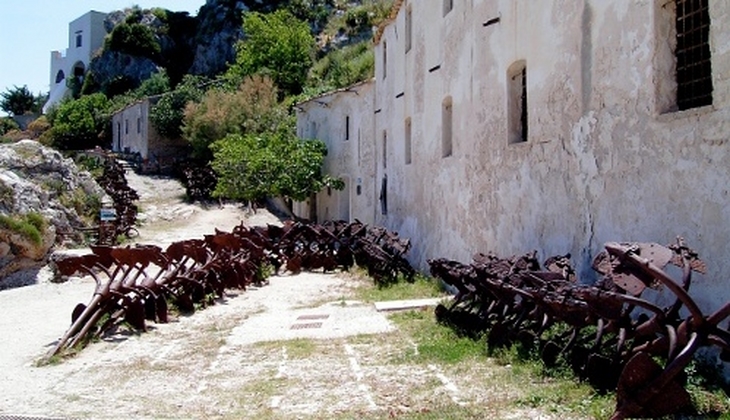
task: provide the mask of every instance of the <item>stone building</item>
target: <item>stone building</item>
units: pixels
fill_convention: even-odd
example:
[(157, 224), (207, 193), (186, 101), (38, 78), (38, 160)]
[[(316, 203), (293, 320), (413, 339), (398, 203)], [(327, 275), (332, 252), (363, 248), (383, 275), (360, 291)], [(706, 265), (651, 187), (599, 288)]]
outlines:
[(68, 93), (68, 80), (75, 78), (81, 84), (94, 52), (102, 47), (106, 33), (104, 26), (105, 13), (90, 11), (70, 23), (68, 37), (68, 48), (64, 51), (51, 51), (50, 86), (49, 99), (42, 109), (44, 113), (54, 105), (60, 102)]
[(340, 191), (327, 189), (316, 196), (316, 202), (293, 203), (294, 214), (314, 220), (346, 220), (357, 219), (365, 223), (375, 223), (376, 189), (373, 180), (375, 176), (374, 160), (373, 127), (374, 122), (372, 108), (375, 81), (369, 81), (322, 95), (297, 105), (298, 120), (297, 129), (299, 138), (320, 139), (328, 145), (328, 155), (323, 166), (323, 172), (338, 177), (344, 181), (346, 187)]
[(151, 107), (159, 100), (160, 96), (147, 98), (129, 105), (112, 115), (112, 151), (128, 154), (138, 154), (142, 162), (151, 162), (157, 165), (172, 161), (187, 151), (188, 144), (182, 139), (171, 139), (159, 134), (149, 119)]
[[(390, 20), (375, 35), (376, 73), (368, 94), (359, 95), (343, 90), (299, 104), (298, 130), (324, 140), (331, 146), (326, 168), (337, 168), (330, 174), (349, 176), (350, 219), (359, 216), (412, 238), (411, 260), (424, 270), (427, 258), (446, 257), (468, 262), (473, 252), (492, 250), (503, 256), (537, 249), (542, 257), (570, 252), (584, 279), (591, 277), (590, 261), (606, 241), (653, 241), (670, 244), (678, 234), (707, 261), (709, 273), (693, 283), (702, 307), (715, 308), (730, 299), (730, 293), (722, 280), (730, 270), (730, 186), (730, 2), (701, 0), (542, 0), (538, 2), (527, 0), (398, 0)], [(316, 211), (318, 218), (334, 217), (332, 206), (346, 199), (334, 198), (320, 192)], [(359, 141), (346, 144), (343, 130), (358, 125)], [(356, 195), (352, 180), (358, 180), (364, 198)], [(354, 157), (356, 142), (364, 152)]]

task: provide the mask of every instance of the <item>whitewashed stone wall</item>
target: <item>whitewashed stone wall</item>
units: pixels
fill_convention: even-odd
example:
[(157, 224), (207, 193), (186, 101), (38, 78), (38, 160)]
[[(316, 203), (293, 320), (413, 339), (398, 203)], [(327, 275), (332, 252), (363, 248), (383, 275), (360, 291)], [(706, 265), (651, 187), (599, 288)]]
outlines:
[(187, 148), (188, 144), (182, 139), (170, 139), (159, 134), (150, 120), (151, 107), (160, 97), (156, 96), (134, 103), (115, 113), (112, 117), (112, 150), (116, 152), (139, 153), (142, 159), (155, 161), (172, 159), (180, 156), (181, 151)]
[(318, 97), (298, 105), (297, 112), (297, 133), (300, 138), (323, 140), (328, 148), (328, 156), (325, 161), (323, 172), (342, 179), (346, 183), (343, 191), (326, 190), (317, 195), (316, 208), (312, 208), (310, 202), (294, 203), (294, 213), (299, 217), (313, 218), (311, 212), (316, 210), (316, 217), (319, 221), (328, 220), (352, 220), (357, 219), (365, 223), (373, 223), (375, 219), (376, 203), (375, 195), (376, 191), (374, 166), (375, 160), (373, 138), (373, 104), (374, 83), (370, 81), (355, 85), (349, 88)]
[[(385, 27), (375, 46), (376, 76), (372, 109), (373, 163), (360, 162), (375, 169), (373, 178), (362, 180), (373, 185), (374, 221), (413, 239), (412, 261), (425, 270), (427, 258), (446, 257), (468, 262), (473, 252), (492, 250), (504, 256), (537, 249), (542, 257), (570, 251), (584, 278), (591, 279), (590, 260), (606, 241), (637, 240), (670, 243), (679, 234), (708, 262), (709, 274), (696, 280), (693, 287), (704, 308), (715, 308), (730, 299), (730, 292), (724, 279), (730, 272), (730, 187), (730, 159), (728, 139), (730, 135), (730, 2), (710, 1), (712, 69), (714, 89), (712, 105), (685, 111), (674, 111), (676, 84), (674, 76), (673, 2), (664, 0), (540, 0), (479, 0), (454, 2), (453, 10), (444, 16), (441, 0), (410, 0), (402, 3), (395, 19)], [(527, 142), (509, 143), (510, 70), (523, 61), (526, 66), (528, 122)], [(443, 137), (445, 103), (451, 103), (452, 146), (450, 156), (444, 157)], [(387, 175), (388, 214), (379, 212), (380, 180)], [(342, 112), (333, 106), (307, 117), (316, 122)], [(406, 16), (410, 7), (412, 34), (411, 49), (406, 53)], [(406, 164), (406, 119), (411, 127), (411, 164)], [(336, 151), (329, 156), (330, 162), (342, 160)]]

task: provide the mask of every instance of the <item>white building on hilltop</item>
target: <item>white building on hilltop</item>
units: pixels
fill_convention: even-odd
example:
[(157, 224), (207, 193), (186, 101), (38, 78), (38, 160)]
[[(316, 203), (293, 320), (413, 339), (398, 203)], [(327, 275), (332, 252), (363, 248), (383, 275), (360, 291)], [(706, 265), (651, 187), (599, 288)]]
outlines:
[(423, 270), (428, 259), (442, 257), (468, 262), (474, 252), (492, 251), (504, 256), (539, 250), (541, 258), (570, 252), (582, 275), (591, 276), (590, 262), (607, 241), (650, 241), (670, 244), (678, 234), (707, 261), (708, 273), (693, 283), (693, 294), (704, 308), (716, 308), (730, 299), (727, 279), (730, 265), (730, 2), (701, 0), (572, 0), (397, 0), (390, 21), (381, 28), (375, 39), (375, 82), (360, 94), (345, 89), (298, 104), (298, 129), (301, 136), (321, 138), (330, 147), (325, 166), (349, 181), (345, 192), (320, 192), (315, 203), (301, 203), (294, 208), (301, 217), (316, 213), (317, 218), (362, 217), (364, 222), (382, 225), (413, 241), (409, 258)]
[(43, 108), (43, 113), (47, 112), (49, 108), (58, 103), (68, 94), (69, 90), (67, 84), (70, 79), (77, 78), (81, 84), (94, 52), (102, 47), (106, 33), (104, 26), (105, 13), (91, 11), (69, 23), (68, 48), (64, 51), (51, 51), (51, 57), (50, 88), (49, 99)]

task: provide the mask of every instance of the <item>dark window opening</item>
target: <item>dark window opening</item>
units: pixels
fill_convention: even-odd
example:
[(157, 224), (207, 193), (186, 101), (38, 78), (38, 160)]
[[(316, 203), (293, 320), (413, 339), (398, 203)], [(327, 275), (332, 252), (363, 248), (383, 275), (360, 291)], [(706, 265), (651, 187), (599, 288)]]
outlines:
[(442, 104), (442, 157), (450, 157), (453, 153), (453, 106), (451, 97), (447, 97)]
[(411, 164), (412, 160), (412, 144), (411, 140), (412, 132), (411, 119), (407, 117), (405, 124), (405, 165)]
[(350, 139), (350, 117), (348, 116), (346, 116), (345, 127), (345, 139), (346, 141)]
[(76, 33), (75, 44), (77, 48), (82, 46), (82, 34), (80, 33)]
[(125, 119), (125, 134), (128, 134), (129, 130), (129, 124), (127, 119)]
[(521, 141), (526, 142), (528, 133), (528, 125), (527, 102), (527, 93), (526, 70), (526, 66), (522, 71), (522, 85), (520, 101), (521, 106), (520, 109), (520, 120), (521, 136), (520, 134)]
[(382, 58), (383, 66), (383, 78), (384, 80), (387, 76), (387, 44), (384, 40), (383, 43), (383, 60)]
[(358, 196), (361, 195), (362, 191), (362, 187), (361, 185), (357, 185), (356, 188), (356, 193)]
[(518, 61), (509, 68), (508, 73), (508, 113), (509, 135), (509, 144), (527, 142), (528, 138), (528, 105), (527, 82), (527, 74), (525, 61)]
[(412, 42), (412, 7), (409, 5), (406, 11), (405, 22), (405, 52), (407, 53), (411, 50)]
[(387, 168), (387, 131), (383, 131), (383, 149), (382, 154), (383, 164), (383, 168)]
[(381, 214), (383, 215), (387, 215), (387, 175), (384, 175), (381, 181), (381, 189), (379, 198), (381, 206)]
[(63, 71), (61, 70), (59, 70), (56, 76), (55, 83), (57, 84), (61, 82), (65, 79), (65, 75)]
[(141, 133), (141, 119), (139, 118), (137, 118), (137, 133)]
[(677, 105), (680, 110), (688, 109), (712, 104), (713, 85), (712, 81), (711, 54), (709, 43), (710, 19), (709, 13), (708, 0), (676, 0), (676, 23), (677, 45), (675, 54), (677, 62), (676, 72), (677, 84)]

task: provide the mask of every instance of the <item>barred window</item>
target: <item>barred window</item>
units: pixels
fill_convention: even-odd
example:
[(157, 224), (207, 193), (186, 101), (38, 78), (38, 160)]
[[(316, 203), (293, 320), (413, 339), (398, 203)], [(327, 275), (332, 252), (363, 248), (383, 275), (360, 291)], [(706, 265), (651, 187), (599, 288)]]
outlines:
[(675, 51), (677, 63), (676, 71), (677, 85), (677, 105), (680, 110), (688, 109), (712, 104), (712, 94), (713, 90), (711, 64), (711, 55), (709, 43), (710, 20), (708, 4), (708, 0), (676, 0), (676, 26), (677, 46)]

